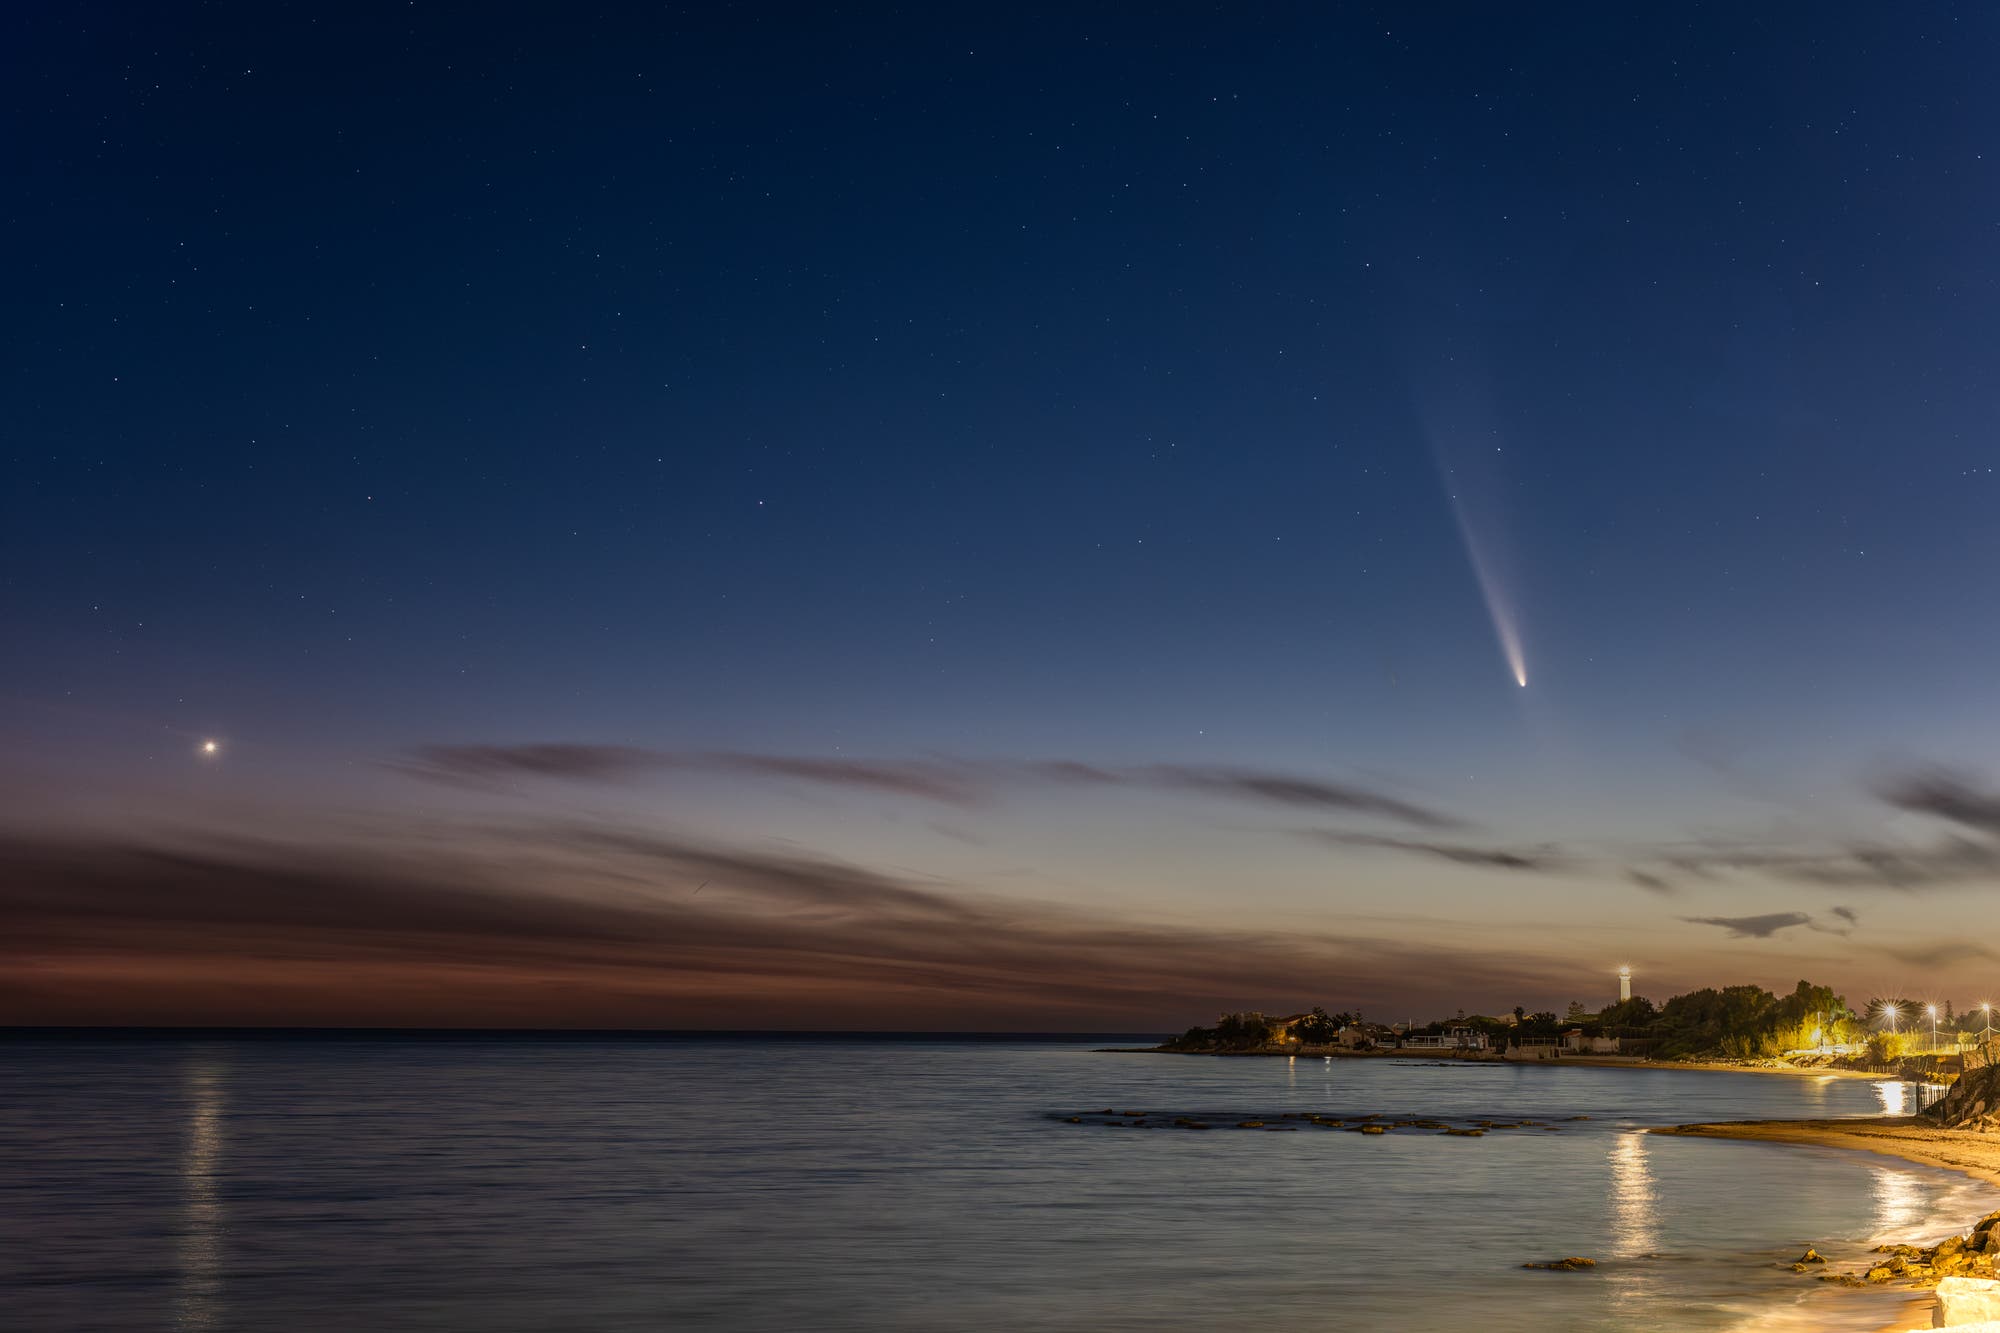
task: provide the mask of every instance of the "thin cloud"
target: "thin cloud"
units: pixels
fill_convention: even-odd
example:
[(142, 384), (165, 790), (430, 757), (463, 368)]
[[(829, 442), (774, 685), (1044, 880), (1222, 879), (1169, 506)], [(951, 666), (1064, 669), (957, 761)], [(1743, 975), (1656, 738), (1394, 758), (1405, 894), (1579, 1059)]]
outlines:
[(1987, 834), (2000, 834), (2000, 796), (1980, 786), (1972, 779), (1951, 770), (1932, 768), (1892, 778), (1878, 787), (1877, 794), (1888, 804), (1900, 810), (1926, 814)]
[(439, 745), (420, 747), (388, 766), (408, 776), (454, 785), (491, 787), (513, 777), (596, 782), (626, 781), (670, 765), (670, 758), (655, 751), (633, 747), (576, 743), (543, 743), (505, 746), (491, 745)]
[(1926, 944), (1888, 948), (1884, 951), (1896, 960), (1912, 967), (1934, 969), (1972, 960), (1992, 960), (2000, 957), (1995, 951), (1987, 947), (1963, 941), (1937, 941)]
[(1681, 890), (1671, 882), (1655, 874), (1637, 869), (1627, 870), (1627, 878), (1636, 886), (1650, 893), (1662, 896), (1678, 896)]
[(853, 787), (960, 806), (975, 805), (988, 796), (977, 770), (947, 762), (905, 761), (871, 761), (770, 755), (717, 751), (668, 760), (673, 766), (781, 778), (834, 786)]
[(1974, 780), (1951, 770), (1932, 767), (1906, 772), (1876, 784), (1873, 792), (1886, 806), (1901, 813), (1926, 815), (1955, 826), (1930, 841), (1909, 843), (1855, 839), (1836, 842), (1807, 839), (1757, 841), (1705, 840), (1652, 851), (1645, 858), (1689, 876), (1711, 879), (1736, 871), (1794, 883), (1840, 888), (1879, 889), (1912, 892), (2000, 880), (2000, 797)]
[(1299, 831), (1298, 835), (1313, 841), (1332, 846), (1368, 848), (1403, 852), (1477, 867), (1519, 872), (1560, 872), (1571, 868), (1566, 859), (1552, 849), (1546, 848), (1525, 851), (1318, 829)]
[(981, 804), (1008, 789), (1043, 785), (1129, 788), (1198, 794), (1292, 809), (1312, 809), (1376, 817), (1430, 831), (1464, 828), (1465, 820), (1370, 787), (1283, 772), (1233, 766), (1170, 764), (1112, 767), (1071, 760), (1020, 761), (945, 757), (897, 760), (853, 759), (727, 751), (680, 752), (582, 744), (424, 746), (389, 766), (407, 776), (448, 784), (496, 787), (506, 778), (623, 781), (651, 772), (685, 771), (743, 775), (862, 790), (963, 807)]
[(1852, 842), (1841, 846), (1751, 845), (1722, 841), (1707, 847), (1683, 845), (1668, 854), (1655, 854), (1648, 858), (1683, 875), (1711, 881), (1736, 871), (1782, 881), (1835, 888), (1878, 889), (1908, 892), (1990, 880), (2000, 875), (2000, 845), (1952, 833), (1928, 844), (1906, 846), (1872, 842)]
[(1439, 830), (1464, 827), (1464, 820), (1374, 790), (1280, 773), (1217, 766), (1158, 765), (1131, 771), (1125, 780), (1297, 808), (1310, 808), (1376, 815), (1419, 828)]
[(1723, 929), (1733, 938), (1749, 938), (1766, 939), (1783, 930), (1812, 924), (1812, 917), (1802, 912), (1787, 912), (1741, 917), (1685, 917), (1681, 919), (1690, 923), (1715, 926)]

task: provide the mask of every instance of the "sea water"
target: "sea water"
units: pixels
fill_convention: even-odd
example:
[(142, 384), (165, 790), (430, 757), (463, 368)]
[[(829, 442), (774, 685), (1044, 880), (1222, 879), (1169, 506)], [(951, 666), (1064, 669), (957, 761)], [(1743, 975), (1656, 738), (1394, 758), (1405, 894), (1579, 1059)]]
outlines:
[[(1841, 1151), (1646, 1135), (1645, 1127), (1690, 1121), (1871, 1115), (1904, 1107), (1904, 1085), (1731, 1073), (1351, 1059), (1207, 1058), (1105, 1053), (1082, 1041), (751, 1039), (221, 1040), (0, 1043), (0, 1324), (11, 1329), (748, 1330), (1725, 1330), (1772, 1318), (1815, 1329), (1879, 1327), (1906, 1297), (1836, 1288), (1785, 1268), (1808, 1244), (1849, 1265), (1879, 1240), (1936, 1238), (2000, 1204), (1990, 1189), (1941, 1173)], [(1560, 1131), (1342, 1133), (1108, 1128), (1065, 1118), (1109, 1108), (1226, 1122), (1299, 1110), (1350, 1116), (1543, 1119)], [(1521, 1264), (1574, 1254), (1598, 1260), (1587, 1272), (1527, 1271)]]

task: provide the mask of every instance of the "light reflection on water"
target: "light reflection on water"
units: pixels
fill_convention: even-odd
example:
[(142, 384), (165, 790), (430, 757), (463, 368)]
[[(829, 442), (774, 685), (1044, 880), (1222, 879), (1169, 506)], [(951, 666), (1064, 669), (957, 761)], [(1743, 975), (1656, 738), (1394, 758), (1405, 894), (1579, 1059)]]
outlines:
[[(1992, 1207), (1992, 1191), (1858, 1156), (1766, 1145), (1645, 1136), (1641, 1127), (1682, 1121), (1874, 1114), (1883, 1095), (1873, 1083), (1640, 1070), (1113, 1056), (1080, 1045), (780, 1041), (0, 1045), (0, 1307), (10, 1328), (106, 1330), (458, 1330), (727, 1328), (766, 1333), (1019, 1329), (1162, 1333), (1477, 1326), (1485, 1333), (1712, 1333), (1791, 1300), (1815, 1330), (1882, 1323), (1866, 1294), (1800, 1281), (1779, 1267), (1807, 1243), (1859, 1256), (1882, 1230), (1929, 1232)], [(1114, 1105), (1215, 1116), (1302, 1110), (1408, 1118), (1535, 1118), (1556, 1126), (1457, 1138), (1408, 1130), (1387, 1135), (1119, 1130), (1067, 1125), (1065, 1113)], [(1522, 1271), (1523, 1262), (1575, 1254), (1601, 1260), (1591, 1276)]]
[(1883, 1080), (1873, 1084), (1881, 1109), (1879, 1113), (1890, 1116), (1914, 1115), (1935, 1103), (1946, 1091), (1945, 1085), (1907, 1082), (1900, 1080)]
[(207, 1330), (217, 1328), (221, 1308), (224, 1213), (219, 1191), (218, 1170), (223, 1151), (224, 1070), (213, 1064), (190, 1065), (186, 1080), (190, 1103), (181, 1172), (184, 1195), (183, 1219), (178, 1251), (181, 1279), (176, 1306), (176, 1325), (185, 1330)]
[(1615, 1252), (1621, 1255), (1639, 1255), (1651, 1253), (1658, 1248), (1655, 1211), (1657, 1200), (1647, 1154), (1648, 1135), (1638, 1130), (1620, 1134), (1614, 1139), (1610, 1154), (1612, 1193), (1615, 1217)]
[(1877, 1167), (1872, 1170), (1872, 1193), (1875, 1209), (1875, 1229), (1877, 1234), (1913, 1236), (1924, 1228), (1928, 1217), (1930, 1198), (1922, 1180), (1909, 1172), (1885, 1167)]

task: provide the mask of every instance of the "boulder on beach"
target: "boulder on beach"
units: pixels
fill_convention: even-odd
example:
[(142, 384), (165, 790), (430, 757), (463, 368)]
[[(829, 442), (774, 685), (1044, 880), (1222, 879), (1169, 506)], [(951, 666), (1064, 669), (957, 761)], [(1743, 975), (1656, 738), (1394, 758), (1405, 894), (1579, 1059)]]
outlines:
[(1959, 1327), (1991, 1320), (2000, 1321), (2000, 1283), (1994, 1280), (1953, 1276), (1942, 1279), (1936, 1288), (1937, 1302), (1933, 1316), (1933, 1327)]

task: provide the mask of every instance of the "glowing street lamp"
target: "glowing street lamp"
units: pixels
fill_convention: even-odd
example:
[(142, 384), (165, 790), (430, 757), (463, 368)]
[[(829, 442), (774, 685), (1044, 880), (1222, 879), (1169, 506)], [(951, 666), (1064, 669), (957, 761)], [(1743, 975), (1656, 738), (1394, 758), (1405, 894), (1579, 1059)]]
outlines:
[(1982, 1030), (1982, 1036), (1986, 1041), (1990, 1041), (1992, 1028), (1991, 1021), (1991, 1003), (1982, 1003), (1980, 1007), (1984, 1016)]
[(1930, 1051), (1935, 1054), (1937, 1047), (1937, 1027), (1938, 1011), (1936, 1005), (1929, 1005), (1927, 1009), (1931, 1024), (1931, 1036)]
[(1890, 1033), (1893, 1037), (1896, 1033), (1896, 1025), (1899, 1014), (1899, 1007), (1893, 1003), (1884, 1003), (1883, 1012), (1888, 1021)]

